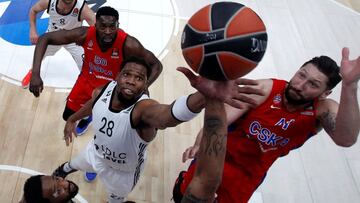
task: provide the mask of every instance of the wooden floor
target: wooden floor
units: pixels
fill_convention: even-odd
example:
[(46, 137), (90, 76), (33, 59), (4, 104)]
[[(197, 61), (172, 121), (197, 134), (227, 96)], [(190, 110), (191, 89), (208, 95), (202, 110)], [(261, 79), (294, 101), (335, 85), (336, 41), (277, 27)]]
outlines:
[[(21, 198), (24, 181), (28, 176), (28, 169), (49, 174), (60, 164), (68, 160), (79, 152), (92, 137), (92, 130), (75, 140), (73, 145), (66, 147), (62, 139), (64, 123), (61, 117), (67, 93), (55, 92), (53, 88), (45, 88), (40, 98), (35, 98), (27, 91), (4, 80), (0, 80), (0, 202), (16, 202)], [(360, 14), (329, 0), (246, 0), (241, 2), (254, 9), (264, 19), (269, 35), (268, 50), (261, 64), (247, 77), (254, 78), (267, 78), (272, 77), (289, 79), (302, 63), (314, 56), (324, 54), (340, 61), (341, 47), (346, 46), (350, 47), (352, 58), (360, 56)], [(302, 203), (306, 202), (325, 203), (360, 203), (360, 142), (350, 148), (341, 148), (336, 146), (323, 131), (313, 138), (301, 148), (278, 160), (270, 170), (265, 181), (257, 191), (264, 203)], [(181, 155), (185, 148), (192, 144), (195, 136), (202, 124), (201, 116), (190, 122), (161, 131), (149, 148), (148, 161), (139, 183), (128, 198), (139, 203), (145, 202), (162, 203), (171, 202), (171, 193), (173, 184), (178, 172), (186, 168), (188, 163), (181, 163)], [(181, 95), (191, 93), (193, 90), (183, 76), (175, 71), (176, 66), (185, 66), (180, 49), (180, 40), (181, 36), (180, 32), (173, 36), (166, 47), (168, 53), (162, 60), (164, 67), (163, 73), (150, 89), (152, 98), (168, 104)], [(84, 181), (81, 173), (75, 173), (68, 177), (80, 185), (80, 196), (92, 203), (106, 202), (105, 192), (99, 179), (89, 184)], [(176, 0), (179, 16), (188, 17), (194, 11), (212, 1), (202, 0)], [(353, 6), (354, 10), (360, 10), (358, 0), (337, 0), (347, 6)], [(339, 86), (331, 97), (339, 99)], [(180, 20), (181, 31), (186, 21)]]

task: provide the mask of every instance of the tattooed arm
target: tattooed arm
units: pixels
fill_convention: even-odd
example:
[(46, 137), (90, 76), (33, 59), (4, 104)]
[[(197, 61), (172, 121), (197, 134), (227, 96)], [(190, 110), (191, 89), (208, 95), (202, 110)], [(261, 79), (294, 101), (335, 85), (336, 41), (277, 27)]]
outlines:
[(208, 99), (205, 108), (203, 135), (197, 157), (197, 164), (194, 177), (188, 187), (182, 200), (182, 203), (198, 202), (197, 203), (213, 202), (215, 197), (215, 193), (221, 181), (226, 150), (227, 127), (224, 106), (220, 101)]
[(360, 128), (360, 115), (357, 91), (358, 89), (358, 83), (360, 76), (360, 57), (354, 60), (349, 60), (349, 48), (343, 48), (342, 53), (342, 58), (340, 72), (342, 76), (342, 83), (340, 101), (339, 105), (335, 101), (328, 99), (323, 100), (319, 102), (318, 114), (318, 118), (322, 126), (334, 141), (337, 145), (347, 147), (352, 146), (357, 140), (359, 134)]

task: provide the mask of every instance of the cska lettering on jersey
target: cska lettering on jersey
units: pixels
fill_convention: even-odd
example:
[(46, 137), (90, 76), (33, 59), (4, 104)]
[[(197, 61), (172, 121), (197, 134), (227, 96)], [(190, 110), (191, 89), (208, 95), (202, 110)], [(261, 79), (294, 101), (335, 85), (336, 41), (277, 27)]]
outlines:
[[(270, 147), (275, 147), (279, 146), (279, 145), (283, 147), (289, 143), (290, 142), (290, 138), (285, 138), (279, 135), (278, 135), (267, 128), (262, 126), (259, 121), (254, 121), (250, 124), (249, 128), (249, 132), (251, 136), (255, 136), (260, 142), (265, 144), (269, 146)], [(291, 124), (295, 122), (295, 119), (286, 120), (285, 118), (281, 118), (274, 126), (279, 126), (282, 130), (286, 131), (289, 127)]]
[(94, 73), (95, 72), (103, 74), (109, 77), (109, 78), (107, 79), (112, 80), (113, 72), (102, 67), (103, 66), (107, 66), (108, 63), (106, 59), (104, 58), (98, 57), (100, 56), (95, 56), (94, 61), (89, 63), (89, 70), (90, 74)]
[(102, 154), (103, 158), (111, 161), (114, 163), (122, 164), (126, 164), (126, 160), (127, 154), (122, 152), (123, 153), (117, 153), (113, 151), (112, 151), (107, 147), (103, 145), (100, 146), (100, 148), (97, 144), (93, 144), (95, 145), (95, 149), (101, 154)]

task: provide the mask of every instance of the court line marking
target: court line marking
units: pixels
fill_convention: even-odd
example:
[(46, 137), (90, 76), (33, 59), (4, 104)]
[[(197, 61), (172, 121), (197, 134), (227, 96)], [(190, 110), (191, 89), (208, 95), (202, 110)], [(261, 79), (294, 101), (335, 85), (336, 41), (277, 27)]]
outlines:
[[(31, 175), (44, 175), (44, 173), (41, 173), (37, 171), (21, 167), (10, 165), (0, 165), (0, 172), (1, 170), (8, 171), (14, 171)], [(88, 203), (88, 201), (83, 197), (79, 194), (78, 194), (74, 197), (81, 203)]]

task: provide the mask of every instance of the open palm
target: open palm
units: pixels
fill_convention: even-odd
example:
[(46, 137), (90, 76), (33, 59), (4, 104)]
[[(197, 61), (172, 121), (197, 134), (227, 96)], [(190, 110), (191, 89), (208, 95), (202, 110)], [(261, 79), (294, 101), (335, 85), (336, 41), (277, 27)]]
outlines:
[(360, 77), (360, 57), (354, 60), (349, 60), (349, 49), (346, 47), (342, 49), (342, 56), (340, 72), (342, 76), (343, 81), (346, 85), (350, 85), (354, 83), (357, 83)]

